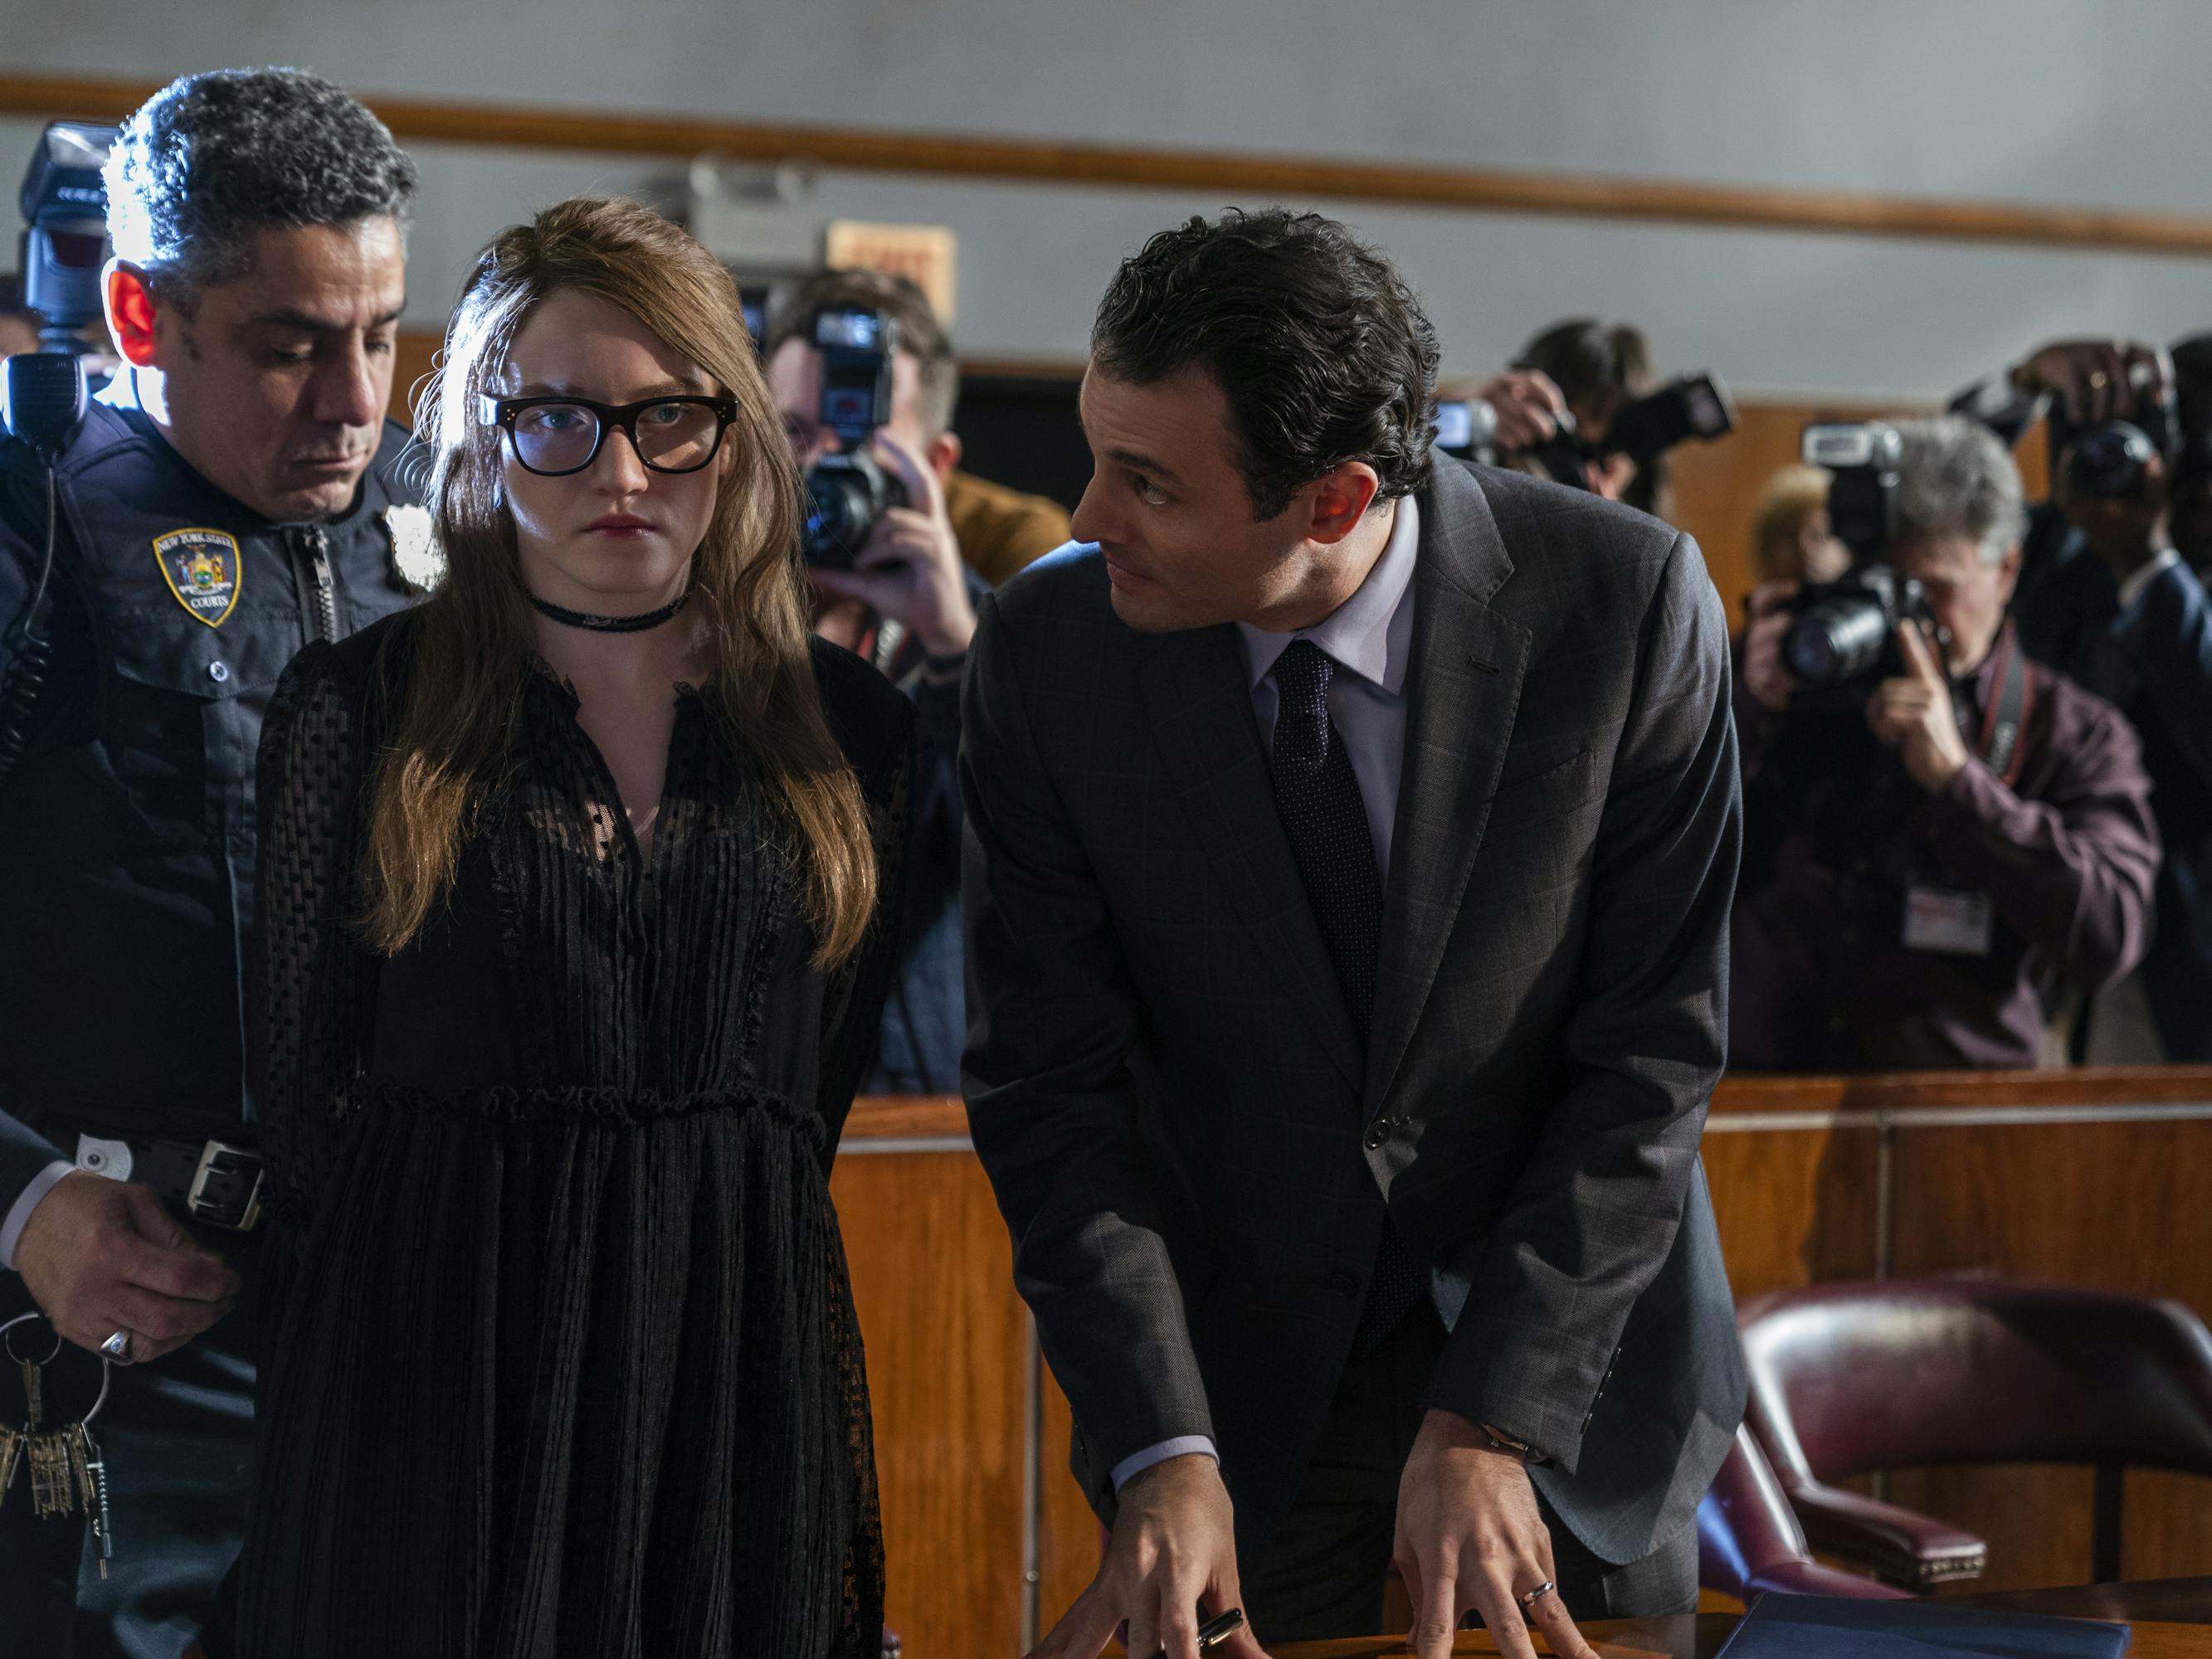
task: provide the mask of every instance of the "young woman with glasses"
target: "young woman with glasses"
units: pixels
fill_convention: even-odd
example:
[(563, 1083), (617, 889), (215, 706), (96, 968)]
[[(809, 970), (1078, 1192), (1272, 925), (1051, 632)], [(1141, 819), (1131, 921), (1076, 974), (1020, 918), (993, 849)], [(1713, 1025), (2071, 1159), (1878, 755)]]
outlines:
[(912, 736), (907, 701), (864, 663), (811, 640), (798, 561), (800, 488), (726, 273), (685, 234), (632, 204), (578, 199), (500, 236), (479, 259), (419, 419), (444, 578), (415, 611), (298, 658), (278, 686), (261, 754), (261, 1121), (275, 1197), (258, 1502), (242, 1569), (241, 1650), (264, 1656), (860, 1656), (879, 1643), (881, 1560), (861, 1351), (826, 1176), (885, 994)]

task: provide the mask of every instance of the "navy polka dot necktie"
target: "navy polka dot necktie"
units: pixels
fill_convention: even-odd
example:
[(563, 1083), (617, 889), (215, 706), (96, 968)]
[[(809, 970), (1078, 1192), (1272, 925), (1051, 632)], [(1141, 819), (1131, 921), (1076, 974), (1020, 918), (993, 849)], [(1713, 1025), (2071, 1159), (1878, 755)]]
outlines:
[[(1273, 781), (1279, 814), (1353, 1023), (1364, 1042), (1370, 1024), (1376, 987), (1383, 899), (1368, 819), (1350, 758), (1330, 720), (1326, 696), (1337, 665), (1311, 641), (1300, 639), (1285, 647), (1270, 672), (1277, 688), (1278, 708), (1273, 739)], [(1425, 1295), (1424, 1277), (1388, 1221), (1355, 1341), (1355, 1352), (1368, 1347), (1390, 1331)]]

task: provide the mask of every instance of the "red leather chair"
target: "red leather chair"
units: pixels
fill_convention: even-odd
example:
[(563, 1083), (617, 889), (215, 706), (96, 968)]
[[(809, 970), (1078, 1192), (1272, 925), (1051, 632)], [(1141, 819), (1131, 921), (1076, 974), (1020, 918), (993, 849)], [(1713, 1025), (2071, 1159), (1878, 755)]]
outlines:
[(1822, 1565), (1813, 1559), (1806, 1535), (1748, 1425), (1739, 1429), (1734, 1446), (1698, 1510), (1700, 1585), (1747, 1602), (1762, 1592), (1823, 1595), (1863, 1599), (1911, 1599), (1910, 1593), (1871, 1578)]
[(1933, 1518), (1828, 1484), (1879, 1470), (1951, 1465), (2026, 1463), (2090, 1464), (2095, 1470), (2092, 1580), (2118, 1579), (2124, 1469), (2141, 1466), (2212, 1476), (2212, 1334), (2195, 1315), (2174, 1302), (1991, 1278), (1838, 1283), (1754, 1298), (1738, 1309), (1751, 1389), (1747, 1419), (1813, 1546), (1916, 1591), (1979, 1575), (1986, 1552), (1983, 1541)]

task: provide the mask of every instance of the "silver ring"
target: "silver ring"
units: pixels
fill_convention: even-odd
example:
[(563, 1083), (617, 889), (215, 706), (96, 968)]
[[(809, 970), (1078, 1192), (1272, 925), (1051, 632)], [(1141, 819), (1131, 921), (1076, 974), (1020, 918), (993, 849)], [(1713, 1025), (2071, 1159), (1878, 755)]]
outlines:
[(131, 1331), (120, 1328), (109, 1336), (100, 1346), (100, 1352), (108, 1358), (125, 1364), (130, 1363)]
[(1532, 1609), (1534, 1603), (1546, 1595), (1553, 1593), (1556, 1587), (1553, 1581), (1546, 1581), (1522, 1595), (1517, 1598), (1525, 1613)]

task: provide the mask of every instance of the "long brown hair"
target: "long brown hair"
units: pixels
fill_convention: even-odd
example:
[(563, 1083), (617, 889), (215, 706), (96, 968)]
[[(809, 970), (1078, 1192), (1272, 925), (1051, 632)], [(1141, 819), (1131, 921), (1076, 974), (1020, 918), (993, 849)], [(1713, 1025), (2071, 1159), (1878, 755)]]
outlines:
[(380, 952), (394, 954), (416, 935), (454, 878), (460, 844), (505, 750), (535, 638), (520, 574), (514, 526), (501, 495), (501, 433), (478, 422), (479, 396), (492, 388), (531, 307), (555, 290), (578, 290), (622, 308), (708, 374), (739, 408), (725, 442), (736, 449), (708, 532), (695, 556), (692, 605), (714, 634), (719, 664), (701, 692), (720, 738), (755, 757), (792, 829), (804, 875), (803, 906), (820, 942), (817, 965), (835, 966), (856, 950), (874, 908), (878, 872), (860, 785), (829, 729), (813, 678), (798, 552), (801, 491), (779, 416), (757, 365), (732, 277), (696, 240), (651, 210), (622, 199), (579, 198), (501, 234), (483, 252), (449, 325), (441, 364), (416, 404), (416, 436), (431, 454), (427, 496), (446, 562), (444, 578), (411, 618), (411, 651), (374, 775), (363, 864), (363, 936)]

